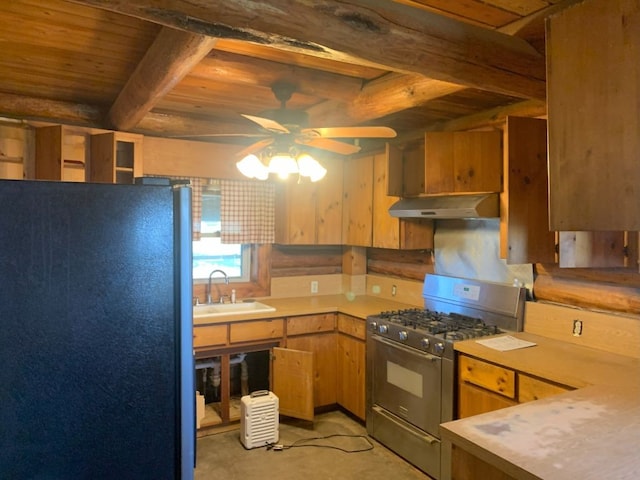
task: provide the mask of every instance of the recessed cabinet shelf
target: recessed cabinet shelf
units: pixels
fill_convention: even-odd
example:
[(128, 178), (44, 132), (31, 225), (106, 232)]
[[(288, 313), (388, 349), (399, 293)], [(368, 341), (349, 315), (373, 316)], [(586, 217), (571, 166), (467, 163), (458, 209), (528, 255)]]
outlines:
[(110, 132), (91, 136), (91, 158), (90, 181), (123, 184), (132, 184), (135, 178), (142, 175), (142, 135), (119, 132)]

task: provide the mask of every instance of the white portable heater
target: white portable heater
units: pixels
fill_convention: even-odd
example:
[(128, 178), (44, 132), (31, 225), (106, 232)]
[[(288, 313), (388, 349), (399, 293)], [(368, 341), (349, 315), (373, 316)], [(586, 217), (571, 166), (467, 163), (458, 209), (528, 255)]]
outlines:
[(277, 442), (279, 438), (279, 400), (277, 396), (271, 392), (266, 390), (259, 390), (246, 395), (241, 398), (241, 415), (240, 419), (241, 431), (240, 435), (242, 443), (246, 449), (266, 446)]

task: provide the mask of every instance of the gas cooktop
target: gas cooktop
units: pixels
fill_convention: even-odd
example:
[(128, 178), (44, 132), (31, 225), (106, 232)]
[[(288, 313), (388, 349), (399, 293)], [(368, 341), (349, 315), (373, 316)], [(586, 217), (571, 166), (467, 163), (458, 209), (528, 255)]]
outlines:
[(478, 337), (500, 333), (499, 329), (494, 325), (487, 325), (482, 319), (454, 313), (446, 313), (438, 312), (427, 309), (414, 308), (402, 310), (381, 312), (378, 316), (380, 320), (384, 320), (396, 324), (418, 331), (419, 330), (423, 331), (432, 335), (442, 335), (443, 339), (451, 340), (452, 341)]

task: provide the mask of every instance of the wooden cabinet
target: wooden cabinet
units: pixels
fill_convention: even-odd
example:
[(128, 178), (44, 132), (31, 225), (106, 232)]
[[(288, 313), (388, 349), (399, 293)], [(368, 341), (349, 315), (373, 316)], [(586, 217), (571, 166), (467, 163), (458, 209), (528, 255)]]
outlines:
[(558, 232), (559, 248), (559, 267), (572, 268), (589, 267), (594, 268), (635, 266), (637, 262), (637, 253), (636, 232), (594, 231)]
[(478, 414), (487, 412), (542, 398), (571, 390), (573, 388), (516, 371), (512, 369), (463, 354), (458, 354), (458, 418), (463, 418)]
[(5, 125), (0, 125), (0, 179), (23, 179), (24, 177), (26, 151), (27, 149), (27, 128)]
[(327, 170), (326, 178), (314, 183), (303, 181), (299, 183), (294, 181), (279, 185), (276, 204), (276, 242), (281, 244), (314, 245), (338, 245), (342, 243), (342, 208), (343, 186), (343, 159), (327, 158), (321, 161)]
[(373, 194), (372, 247), (394, 249), (432, 249), (434, 237), (434, 224), (432, 220), (424, 219), (400, 219), (389, 215), (389, 209), (400, 197), (402, 186), (401, 180), (402, 158), (402, 152), (397, 148), (387, 144), (384, 152), (380, 152), (373, 155)]
[(230, 343), (242, 343), (269, 340), (281, 339), (284, 335), (284, 319), (269, 319), (267, 320), (245, 321), (241, 322), (231, 323), (229, 327), (229, 337)]
[(228, 324), (222, 324), (220, 325), (213, 325), (199, 326), (194, 328), (193, 345), (195, 349), (199, 348), (220, 346), (228, 343)]
[(556, 233), (549, 230), (547, 156), (547, 122), (543, 119), (516, 117), (507, 117), (504, 133), (504, 190), (501, 196), (500, 217), (500, 255), (509, 264), (544, 263), (556, 263)]
[(473, 193), (482, 192), (500, 192), (502, 188), (502, 140), (500, 131), (472, 132), (425, 132), (424, 145), (415, 144), (406, 149), (403, 169), (404, 196), (410, 196), (429, 194)]
[(344, 183), (343, 222), (343, 243), (347, 245), (395, 249), (433, 249), (433, 224), (432, 220), (414, 219), (398, 219), (389, 214), (389, 207), (399, 199), (402, 186), (402, 152), (388, 143), (384, 151), (369, 153), (349, 159), (345, 164)]
[(313, 373), (313, 407), (333, 405), (337, 402), (336, 391), (337, 338), (335, 330), (336, 324), (336, 314), (330, 312), (329, 314), (311, 315), (287, 318), (287, 329), (286, 348), (313, 353), (314, 358)]
[(134, 183), (134, 178), (142, 176), (142, 135), (119, 132), (109, 132), (91, 136), (91, 158), (90, 181), (95, 182), (130, 184)]
[(354, 415), (363, 420), (365, 419), (365, 375), (366, 357), (365, 334), (365, 321), (357, 318), (342, 314), (338, 314), (337, 364), (337, 399), (339, 404)]
[(60, 125), (41, 127), (36, 129), (35, 171), (35, 178), (43, 180), (53, 180), (75, 182), (84, 182), (86, 178), (86, 167), (89, 156), (89, 137), (86, 131), (82, 129)]
[(640, 170), (638, 160), (640, 149), (640, 129), (638, 76), (640, 71), (640, 31), (637, 20), (637, 3), (620, 0), (590, 0), (568, 8), (550, 17), (547, 26), (547, 79), (548, 93), (550, 226), (553, 231), (640, 231)]
[(344, 166), (343, 218), (342, 240), (344, 245), (357, 246), (371, 246), (372, 242), (373, 182), (373, 157), (369, 154), (361, 156), (352, 157), (345, 161)]

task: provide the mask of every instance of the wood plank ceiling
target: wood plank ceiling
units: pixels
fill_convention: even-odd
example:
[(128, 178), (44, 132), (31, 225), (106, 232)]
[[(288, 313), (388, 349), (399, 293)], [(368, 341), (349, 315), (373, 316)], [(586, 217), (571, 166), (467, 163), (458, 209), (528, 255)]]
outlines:
[(164, 136), (230, 134), (214, 141), (239, 141), (232, 134), (258, 133), (258, 127), (239, 114), (260, 115), (263, 111), (280, 107), (270, 88), (275, 81), (288, 81), (297, 88), (286, 107), (308, 111), (311, 126), (388, 125), (403, 135), (426, 129), (465, 128), (465, 118), (496, 119), (494, 108), (534, 116), (545, 114), (544, 17), (577, 0), (364, 0), (328, 1), (284, 0), (231, 2), (227, 0), (73, 0), (15, 0), (0, 2), (0, 116), (84, 125)]

